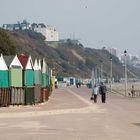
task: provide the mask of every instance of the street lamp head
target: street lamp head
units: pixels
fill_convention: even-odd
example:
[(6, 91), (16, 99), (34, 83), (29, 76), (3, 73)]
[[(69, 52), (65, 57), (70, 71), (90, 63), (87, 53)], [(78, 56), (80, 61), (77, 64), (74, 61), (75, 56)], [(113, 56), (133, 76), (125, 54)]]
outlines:
[(112, 56), (110, 56), (110, 61), (112, 61)]
[(124, 54), (126, 57), (127, 52), (125, 49)]

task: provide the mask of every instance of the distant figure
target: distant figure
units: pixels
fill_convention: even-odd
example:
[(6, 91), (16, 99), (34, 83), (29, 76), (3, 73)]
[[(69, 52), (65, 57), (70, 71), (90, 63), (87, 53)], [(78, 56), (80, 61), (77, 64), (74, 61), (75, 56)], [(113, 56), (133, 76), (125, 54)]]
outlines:
[(79, 81), (79, 86), (81, 89), (81, 83)]
[(97, 102), (98, 90), (98, 88), (96, 84), (95, 84), (92, 91), (92, 94), (94, 102), (95, 104)]
[(132, 89), (131, 92), (133, 98), (135, 95), (134, 85), (132, 85)]
[(78, 83), (76, 83), (76, 87), (78, 88)]
[(57, 82), (55, 80), (55, 88), (58, 88)]
[(99, 92), (101, 96), (102, 103), (105, 103), (106, 101), (106, 95), (107, 89), (103, 82), (102, 81), (99, 88)]

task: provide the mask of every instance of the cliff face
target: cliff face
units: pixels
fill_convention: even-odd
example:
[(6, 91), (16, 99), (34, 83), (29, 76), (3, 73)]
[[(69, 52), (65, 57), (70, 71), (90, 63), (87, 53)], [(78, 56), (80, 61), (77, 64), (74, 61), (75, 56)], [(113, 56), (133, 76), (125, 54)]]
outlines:
[(16, 52), (16, 48), (13, 43), (13, 42), (5, 31), (5, 30), (0, 29), (0, 53), (4, 53), (2, 54), (7, 55), (14, 54)]
[[(100, 50), (82, 47), (84, 46), (81, 44), (73, 44), (71, 40), (66, 41), (68, 42), (63, 43), (55, 42), (49, 43), (49, 44), (44, 41), (45, 38), (41, 34), (30, 31), (29, 30), (25, 31), (8, 31), (0, 30), (0, 52), (6, 55), (19, 53), (17, 54), (23, 53), (27, 55), (31, 55), (33, 58), (36, 57), (41, 58), (45, 57), (47, 62), (50, 67), (54, 69), (56, 75), (69, 76), (74, 76), (86, 78), (90, 78), (91, 76), (91, 71), (93, 68), (97, 69), (97, 74), (100, 75), (101, 68), (101, 64), (103, 67), (103, 74), (106, 78), (110, 76), (110, 54), (105, 50)], [(113, 76), (116, 80), (117, 79), (121, 77), (124, 77), (124, 68), (117, 58), (114, 56), (112, 56), (113, 70)], [(134, 69), (130, 68), (133, 73), (139, 77), (139, 70)], [(130, 77), (133, 75), (131, 74), (128, 76)], [(4, 39), (3, 37), (2, 39), (3, 35), (4, 33)]]

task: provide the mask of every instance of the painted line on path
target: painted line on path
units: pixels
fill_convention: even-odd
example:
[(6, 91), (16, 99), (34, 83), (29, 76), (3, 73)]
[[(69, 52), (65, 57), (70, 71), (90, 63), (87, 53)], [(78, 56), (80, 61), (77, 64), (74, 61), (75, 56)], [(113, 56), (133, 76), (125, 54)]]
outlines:
[[(90, 106), (93, 106), (93, 103), (92, 103), (88, 100), (79, 95), (77, 95), (79, 94), (69, 89), (66, 90), (75, 96), (80, 100)], [(95, 104), (94, 103), (94, 105), (95, 105)]]

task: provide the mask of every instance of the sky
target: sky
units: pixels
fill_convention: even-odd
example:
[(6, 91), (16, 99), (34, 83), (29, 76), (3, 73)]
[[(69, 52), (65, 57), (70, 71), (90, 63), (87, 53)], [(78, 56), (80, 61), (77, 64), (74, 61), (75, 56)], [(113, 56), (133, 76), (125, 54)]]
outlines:
[(70, 38), (75, 39), (79, 39), (82, 44), (86, 47), (95, 48), (99, 49), (105, 46), (118, 49), (119, 53), (123, 53), (125, 48), (129, 54), (136, 54), (140, 56), (140, 0), (23, 0), (25, 1), (17, 0), (0, 0), (0, 25), (10, 23), (16, 23), (17, 21), (21, 21), (25, 19), (31, 23), (35, 22), (36, 23), (43, 23), (47, 25), (51, 25), (55, 27), (59, 32), (61, 39)]

